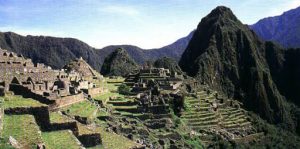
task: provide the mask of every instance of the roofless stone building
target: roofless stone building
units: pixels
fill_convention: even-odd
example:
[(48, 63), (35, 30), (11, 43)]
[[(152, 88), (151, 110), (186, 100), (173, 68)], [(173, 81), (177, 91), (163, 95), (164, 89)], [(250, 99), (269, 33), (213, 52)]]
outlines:
[(97, 88), (93, 83), (87, 80), (87, 78), (92, 79), (96, 79), (101, 78), (101, 75), (91, 68), (82, 58), (75, 60), (68, 65), (67, 70), (54, 70), (49, 67), (39, 63), (35, 64), (29, 59), (24, 58), (23, 56), (6, 50), (0, 49), (0, 92), (12, 91), (17, 94), (35, 99), (47, 104), (53, 104), (50, 107), (54, 109), (84, 100), (84, 95), (83, 91), (88, 94), (95, 94), (101, 92), (101, 88)]

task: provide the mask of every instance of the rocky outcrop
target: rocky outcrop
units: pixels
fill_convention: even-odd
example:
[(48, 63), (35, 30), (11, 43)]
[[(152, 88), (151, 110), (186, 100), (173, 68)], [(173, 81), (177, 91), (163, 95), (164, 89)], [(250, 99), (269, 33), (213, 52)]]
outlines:
[[(241, 100), (246, 108), (257, 113), (262, 117), (273, 123), (285, 123), (287, 127), (295, 128), (297, 123), (293, 123), (284, 98), (281, 94), (277, 80), (281, 79), (280, 74), (274, 67), (276, 65), (281, 65), (280, 61), (275, 61), (271, 59), (275, 57), (280, 58), (280, 54), (285, 52), (279, 48), (270, 48), (268, 44), (260, 40), (253, 31), (249, 30), (248, 26), (242, 24), (235, 16), (229, 8), (220, 6), (214, 9), (211, 13), (201, 20), (190, 42), (179, 63), (183, 71), (187, 72), (187, 74), (196, 78), (201, 83), (205, 83), (229, 96)], [(288, 63), (289, 60), (280, 60)], [(278, 78), (274, 80), (275, 74)], [(287, 67), (283, 65), (284, 69)]]
[(106, 57), (101, 70), (101, 74), (105, 75), (114, 76), (125, 76), (127, 75), (134, 70), (136, 70), (138, 67), (137, 63), (133, 60), (125, 50), (121, 48), (118, 48), (112, 53)]

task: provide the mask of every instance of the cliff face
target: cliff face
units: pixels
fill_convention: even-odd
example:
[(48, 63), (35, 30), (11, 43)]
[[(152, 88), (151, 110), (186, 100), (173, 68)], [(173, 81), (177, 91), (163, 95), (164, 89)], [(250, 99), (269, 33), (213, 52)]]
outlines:
[(125, 76), (127, 75), (134, 70), (138, 68), (138, 66), (136, 63), (123, 48), (119, 48), (117, 49), (106, 57), (103, 64), (101, 71), (101, 74), (105, 75), (114, 76)]
[(256, 33), (258, 36), (265, 40), (272, 41), (274, 41), (278, 43), (287, 48), (300, 48), (300, 28), (299, 23), (300, 25), (300, 7), (298, 7), (298, 8), (290, 10), (286, 12), (279, 16), (265, 18), (260, 20), (256, 23), (250, 26)]
[(205, 83), (231, 97), (238, 99), (243, 102), (246, 108), (257, 113), (262, 117), (273, 123), (285, 123), (287, 127), (291, 127), (295, 128), (296, 123), (293, 123), (285, 99), (280, 92), (284, 85), (279, 85), (282, 78), (280, 71), (275, 68), (281, 66), (280, 68), (287, 73), (292, 73), (292, 76), (297, 74), (287, 69), (293, 65), (287, 63), (295, 63), (289, 55), (281, 48), (262, 41), (246, 26), (241, 23), (234, 15), (230, 9), (225, 7), (216, 7), (211, 13), (201, 20), (187, 48), (181, 58), (179, 64), (183, 71), (187, 72), (187, 74), (196, 78), (202, 83)]

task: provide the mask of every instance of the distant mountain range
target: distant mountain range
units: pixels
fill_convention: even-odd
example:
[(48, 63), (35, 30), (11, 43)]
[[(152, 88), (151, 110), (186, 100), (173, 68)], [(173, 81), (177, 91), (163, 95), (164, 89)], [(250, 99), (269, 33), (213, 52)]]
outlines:
[(286, 12), (279, 16), (265, 18), (250, 26), (256, 33), (259, 36), (264, 40), (277, 42), (278, 43), (284, 47), (289, 48), (300, 48), (300, 7), (298, 7), (298, 8), (290, 10)]
[(81, 41), (73, 38), (61, 38), (42, 36), (22, 36), (12, 32), (0, 32), (0, 47), (17, 53), (22, 54), (26, 57), (30, 58), (36, 63), (44, 63), (54, 68), (61, 68), (70, 61), (75, 59), (81, 57), (85, 60), (95, 69), (100, 72), (104, 59), (117, 48), (122, 48), (126, 50), (129, 54), (137, 63), (141, 64), (148, 60), (154, 61), (159, 58), (165, 57), (171, 57), (178, 60), (185, 49), (192, 36), (193, 32), (191, 32), (188, 36), (184, 37), (169, 45), (156, 49), (142, 49), (138, 47), (130, 45), (118, 45), (108, 46), (104, 48), (100, 49), (96, 49)]

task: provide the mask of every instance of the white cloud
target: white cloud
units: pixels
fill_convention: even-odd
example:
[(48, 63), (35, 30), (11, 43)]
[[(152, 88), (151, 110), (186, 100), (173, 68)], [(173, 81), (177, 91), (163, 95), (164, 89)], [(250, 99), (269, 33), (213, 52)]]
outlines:
[(285, 1), (281, 7), (279, 8), (275, 7), (277, 8), (272, 8), (270, 12), (269, 11), (269, 16), (274, 16), (281, 15), (284, 11), (288, 11), (288, 10), (296, 8), (300, 6), (300, 0), (288, 0), (290, 1)]
[(136, 16), (140, 14), (140, 12), (135, 8), (128, 6), (115, 5), (113, 6), (107, 6), (100, 9), (101, 12), (109, 13), (114, 14), (123, 15), (132, 16)]

